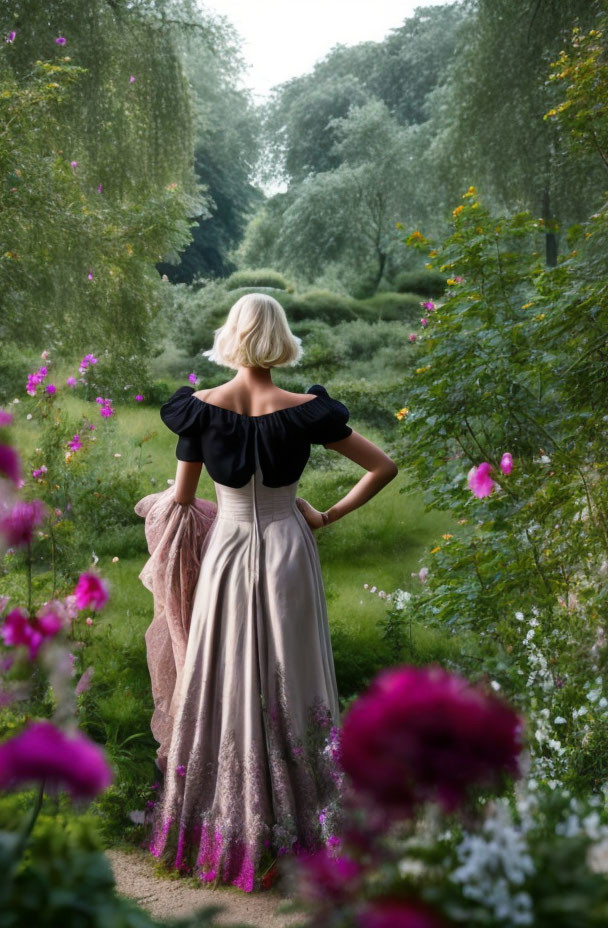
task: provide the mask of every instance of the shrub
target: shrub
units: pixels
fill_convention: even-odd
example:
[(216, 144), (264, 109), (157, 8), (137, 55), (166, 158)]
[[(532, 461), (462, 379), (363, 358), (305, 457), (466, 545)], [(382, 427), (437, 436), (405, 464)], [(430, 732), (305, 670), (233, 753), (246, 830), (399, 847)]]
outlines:
[(256, 288), (270, 288), (282, 290), (286, 290), (293, 289), (293, 285), (280, 273), (268, 268), (261, 268), (257, 269), (245, 269), (237, 271), (232, 274), (226, 279), (224, 283), (226, 290), (231, 291), (238, 289), (251, 287)]
[(402, 272), (396, 276), (395, 283), (395, 290), (401, 293), (414, 293), (429, 297), (440, 297), (445, 291), (447, 284), (445, 275), (437, 271), (419, 270), (420, 271)]
[(394, 320), (417, 321), (422, 314), (419, 297), (413, 294), (389, 292), (379, 293), (365, 300), (360, 300), (358, 314), (371, 320)]

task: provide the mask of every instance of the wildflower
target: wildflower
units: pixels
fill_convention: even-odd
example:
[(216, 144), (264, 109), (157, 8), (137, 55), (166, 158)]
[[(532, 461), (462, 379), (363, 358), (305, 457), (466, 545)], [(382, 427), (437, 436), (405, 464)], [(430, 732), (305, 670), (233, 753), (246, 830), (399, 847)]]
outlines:
[(435, 304), (431, 301), (423, 301), (420, 305), (425, 309), (430, 312), (434, 311), (435, 309)]
[(402, 420), (409, 412), (409, 408), (407, 407), (403, 407), (394, 415), (400, 420)]
[(414, 343), (417, 339), (417, 338), (416, 334), (412, 333), (410, 333), (408, 337), (410, 342)]
[(16, 32), (15, 30), (11, 30), (8, 34), (5, 40), (7, 44), (11, 44), (14, 43), (16, 36)]
[(97, 188), (97, 192), (100, 193), (102, 193), (103, 189), (103, 183), (100, 183)]
[(194, 373), (190, 373), (188, 377), (189, 382), (195, 384), (197, 383), (198, 378), (196, 374)]
[(91, 571), (81, 574), (76, 585), (74, 592), (76, 606), (80, 611), (90, 607), (96, 610), (102, 609), (108, 601), (109, 596), (106, 584), (99, 576)]
[(72, 439), (68, 443), (68, 447), (73, 451), (77, 451), (82, 447), (82, 443), (78, 434), (75, 434)]
[(335, 904), (346, 901), (356, 890), (360, 885), (363, 866), (357, 861), (344, 855), (335, 855), (327, 848), (323, 848), (315, 853), (300, 855), (297, 862), (297, 877), (299, 894), (310, 901), (326, 902), (330, 901)]
[(85, 624), (88, 626), (92, 626), (94, 623), (94, 621), (92, 617), (87, 617), (85, 621)]
[(73, 798), (91, 799), (107, 788), (113, 780), (113, 772), (106, 760), (103, 750), (79, 731), (64, 732), (48, 720), (30, 722), (20, 734), (0, 744), (0, 789), (20, 787), (27, 782), (44, 779), (46, 788), (50, 793), (61, 788), (68, 790)]
[(22, 476), (21, 471), (21, 462), (20, 457), (16, 449), (9, 445), (0, 444), (0, 474), (11, 480), (14, 484), (18, 486)]
[(426, 903), (416, 900), (410, 900), (401, 896), (388, 896), (373, 899), (365, 902), (356, 913), (354, 924), (357, 928), (448, 928), (448, 924), (440, 913), (429, 907)]
[(52, 395), (56, 393), (57, 389), (55, 385), (50, 383), (46, 385), (46, 392), (50, 395)]
[(65, 45), (67, 41), (65, 37), (61, 36), (60, 36), (55, 39), (55, 44), (60, 45)]
[(75, 386), (77, 382), (75, 378), (73, 376), (69, 376), (66, 380), (66, 385), (71, 386), (71, 387)]
[(90, 268), (87, 276), (89, 280), (93, 280), (94, 274), (93, 269)]
[(23, 546), (29, 544), (32, 540), (34, 527), (42, 522), (43, 518), (48, 514), (48, 509), (45, 503), (37, 498), (31, 501), (19, 500), (6, 515), (0, 516), (0, 534), (4, 535), (8, 546)]
[(74, 169), (78, 166), (78, 162), (75, 160), (74, 160), (70, 162), (70, 166)]
[(136, 79), (134, 75), (130, 75), (129, 81), (130, 83), (134, 83)]
[(513, 459), (511, 453), (505, 452), (502, 456), (500, 463), (500, 467), (502, 471), (505, 475), (509, 475), (512, 471), (513, 465)]
[(483, 462), (477, 467), (472, 467), (469, 472), (467, 478), (469, 487), (476, 497), (482, 498), (490, 495), (496, 486), (495, 481), (490, 478), (489, 473), (491, 469), (491, 465), (487, 462)]
[(428, 324), (428, 319), (425, 317), (424, 317), (420, 319), (420, 324), (424, 327), (426, 327)]
[(458, 205), (453, 211), (453, 217), (455, 218), (463, 211), (464, 207), (463, 205)]
[(470, 685), (464, 678), (435, 666), (421, 668), (404, 666), (381, 671), (348, 709), (342, 725), (339, 749), (339, 764), (352, 780), (354, 786), (370, 796), (386, 809), (410, 813), (413, 805), (425, 801), (437, 801), (449, 812), (465, 799), (470, 786), (493, 785), (506, 772), (517, 775), (522, 718), (497, 696)]
[(112, 559), (112, 562), (115, 563), (119, 562), (119, 558), (118, 556), (114, 556)]
[(13, 423), (14, 419), (13, 414), (4, 409), (0, 408), (0, 427), (7, 426)]
[(84, 671), (79, 680), (75, 688), (75, 694), (79, 695), (86, 691), (90, 688), (91, 680), (94, 673), (94, 667), (91, 665)]
[(143, 401), (144, 397), (142, 396), (144, 395), (138, 394), (135, 396), (135, 400), (138, 402), (139, 402)]
[(476, 195), (477, 191), (476, 192), (476, 187), (472, 185), (472, 186), (469, 187), (467, 192), (463, 195), (463, 198), (466, 198), (471, 197)]
[(420, 581), (420, 582), (425, 583), (427, 579), (429, 571), (430, 570), (426, 567), (422, 567), (419, 571), (418, 573), (418, 577)]
[(453, 536), (453, 535), (449, 533), (444, 533), (446, 534), (442, 534), (442, 539), (447, 540), (451, 539)]
[(533, 306), (534, 305), (533, 302), (526, 302), (522, 307), (523, 310), (527, 309)]
[(441, 550), (441, 546), (435, 546), (432, 550), (431, 548), (430, 554), (433, 554), (438, 552)]

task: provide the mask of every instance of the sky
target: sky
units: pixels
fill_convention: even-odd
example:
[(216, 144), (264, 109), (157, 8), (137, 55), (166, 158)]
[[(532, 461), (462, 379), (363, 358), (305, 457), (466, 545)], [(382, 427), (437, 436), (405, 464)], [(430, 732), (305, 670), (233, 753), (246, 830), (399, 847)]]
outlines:
[(336, 0), (204, 0), (202, 7), (227, 17), (242, 37), (241, 51), (249, 67), (244, 76), (243, 85), (251, 87), (254, 103), (263, 103), (271, 87), (292, 77), (308, 72), (336, 44), (352, 45), (364, 41), (380, 41), (392, 28), (396, 28), (419, 7), (439, 5), (449, 0)]

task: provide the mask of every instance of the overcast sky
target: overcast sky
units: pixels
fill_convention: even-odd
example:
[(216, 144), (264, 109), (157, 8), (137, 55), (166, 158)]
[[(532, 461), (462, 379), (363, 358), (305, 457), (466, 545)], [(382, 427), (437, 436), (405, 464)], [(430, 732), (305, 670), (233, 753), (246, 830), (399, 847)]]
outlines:
[(310, 71), (316, 61), (324, 56), (336, 43), (350, 45), (369, 40), (379, 41), (393, 28), (397, 27), (419, 7), (437, 5), (447, 0), (334, 0), (205, 0), (202, 6), (223, 15), (231, 21), (243, 39), (242, 53), (250, 67), (243, 82), (253, 89), (255, 103), (260, 103), (273, 85), (280, 83), (291, 77)]

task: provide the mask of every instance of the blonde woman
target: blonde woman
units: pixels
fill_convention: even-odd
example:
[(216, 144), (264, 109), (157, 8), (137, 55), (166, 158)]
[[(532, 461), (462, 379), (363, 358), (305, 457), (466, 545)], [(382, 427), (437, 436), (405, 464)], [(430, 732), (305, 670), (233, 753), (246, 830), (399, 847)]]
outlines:
[[(170, 493), (171, 545), (156, 549), (164, 562), (155, 568), (155, 580), (165, 577), (164, 587), (148, 582), (165, 625), (147, 637), (150, 672), (160, 691), (170, 678), (171, 686), (156, 704), (155, 720), (167, 743), (157, 757), (164, 777), (153, 813), (152, 853), (180, 871), (196, 874), (207, 883), (228, 883), (248, 892), (264, 888), (281, 855), (314, 850), (331, 843), (339, 819), (340, 781), (332, 754), (339, 723), (339, 705), (323, 583), (315, 533), (367, 502), (397, 475), (397, 465), (380, 448), (347, 425), (349, 410), (318, 383), (300, 395), (273, 385), (271, 368), (297, 364), (302, 352), (300, 341), (290, 330), (283, 307), (269, 295), (252, 293), (239, 298), (216, 333), (208, 358), (237, 372), (229, 382), (202, 391), (183, 385), (161, 406), (161, 419), (177, 436), (177, 475)], [(348, 493), (323, 512), (295, 494), (313, 444), (320, 444), (357, 462), (366, 472)], [(214, 482), (218, 505), (195, 499), (203, 464)], [(178, 632), (166, 633), (167, 614), (173, 618)], [(197, 575), (187, 594), (188, 578), (196, 568)], [(173, 567), (172, 579), (165, 580), (168, 563)]]

